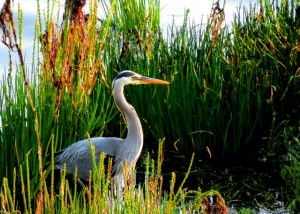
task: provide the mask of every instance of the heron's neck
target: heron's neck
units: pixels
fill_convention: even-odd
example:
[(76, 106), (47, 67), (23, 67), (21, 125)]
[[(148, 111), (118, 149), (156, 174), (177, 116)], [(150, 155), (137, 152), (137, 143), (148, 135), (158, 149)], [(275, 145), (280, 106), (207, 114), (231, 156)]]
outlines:
[(143, 132), (140, 120), (133, 106), (129, 104), (126, 100), (124, 96), (124, 87), (122, 84), (121, 86), (117, 86), (117, 88), (114, 88), (113, 93), (114, 98), (116, 105), (120, 111), (120, 112), (124, 113), (124, 114), (126, 118), (128, 131), (126, 139), (128, 143), (133, 144), (135, 144), (136, 148), (141, 146), (143, 143)]

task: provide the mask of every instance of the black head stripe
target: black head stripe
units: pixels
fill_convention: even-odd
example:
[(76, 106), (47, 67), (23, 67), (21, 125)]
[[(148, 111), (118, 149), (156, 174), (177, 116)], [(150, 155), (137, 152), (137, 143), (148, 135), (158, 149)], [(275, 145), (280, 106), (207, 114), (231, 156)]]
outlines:
[(119, 79), (123, 77), (129, 77), (135, 75), (135, 73), (131, 71), (124, 71), (120, 73), (119, 73), (115, 79), (115, 80)]

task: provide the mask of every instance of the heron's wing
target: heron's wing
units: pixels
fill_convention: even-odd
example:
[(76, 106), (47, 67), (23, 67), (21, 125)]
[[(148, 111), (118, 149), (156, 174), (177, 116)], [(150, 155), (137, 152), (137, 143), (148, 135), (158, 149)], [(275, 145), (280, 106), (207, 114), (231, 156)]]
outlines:
[[(90, 144), (88, 138), (75, 143), (64, 149), (56, 153), (55, 154), (55, 169), (63, 169), (65, 163), (67, 172), (71, 173), (75, 173), (77, 167), (77, 174), (79, 178), (83, 179), (88, 180), (90, 172), (92, 169), (92, 158)], [(100, 154), (103, 153), (107, 156), (113, 157), (119, 152), (122, 145), (123, 139), (117, 138), (104, 138), (91, 138), (91, 141), (95, 148), (95, 154), (96, 164), (99, 160)]]

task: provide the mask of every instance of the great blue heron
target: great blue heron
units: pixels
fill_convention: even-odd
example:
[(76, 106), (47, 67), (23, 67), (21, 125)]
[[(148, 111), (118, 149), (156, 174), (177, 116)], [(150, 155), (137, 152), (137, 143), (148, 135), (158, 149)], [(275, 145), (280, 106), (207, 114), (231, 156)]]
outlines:
[[(90, 139), (95, 148), (95, 158), (98, 163), (101, 152), (105, 153), (104, 154), (113, 158), (112, 167), (112, 174), (115, 182), (123, 182), (123, 172), (122, 168), (126, 164), (130, 169), (134, 168), (142, 150), (143, 142), (143, 132), (140, 120), (134, 108), (126, 100), (123, 93), (125, 85), (134, 84), (134, 85), (141, 84), (169, 84), (169, 82), (139, 75), (139, 74), (126, 70), (127, 71), (120, 72), (114, 80), (112, 84), (114, 101), (120, 112), (124, 113), (125, 117), (126, 117), (128, 133), (126, 138), (124, 139), (112, 137), (95, 137)], [(74, 174), (77, 167), (77, 174), (78, 178), (88, 181), (90, 172), (92, 169), (92, 157), (89, 139), (85, 139), (80, 141), (79, 141), (60, 151), (55, 154), (55, 169), (64, 169), (64, 164), (66, 164), (66, 172)]]

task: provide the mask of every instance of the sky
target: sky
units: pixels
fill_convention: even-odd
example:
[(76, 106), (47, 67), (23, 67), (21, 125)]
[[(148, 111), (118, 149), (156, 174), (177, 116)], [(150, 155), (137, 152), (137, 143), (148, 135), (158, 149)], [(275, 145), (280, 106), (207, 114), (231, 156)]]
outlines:
[[(161, 4), (161, 25), (163, 28), (166, 27), (174, 21), (179, 27), (182, 23), (184, 18), (184, 13), (186, 9), (190, 9), (189, 16), (190, 20), (200, 24), (202, 17), (205, 22), (211, 11), (213, 1), (207, 0), (160, 0)], [(36, 21), (36, 13), (37, 9), (36, 0), (14, 0), (13, 10), (15, 15), (17, 15), (18, 2), (20, 2), (23, 13), (23, 53), (25, 53), (25, 63), (31, 64), (32, 60), (33, 38), (35, 19)], [(238, 6), (246, 7), (257, 2), (259, 0), (226, 0), (225, 11), (225, 16), (226, 24), (230, 24), (233, 19), (233, 15), (237, 10)], [(8, 50), (6, 46), (0, 41), (0, 74), (7, 70), (8, 60)], [(41, 8), (46, 8), (47, 0), (40, 0)], [(17, 54), (13, 52), (13, 60), (17, 60)], [(1, 9), (5, 0), (0, 0)], [(60, 13), (64, 12), (62, 5), (60, 8)], [(2, 38), (2, 31), (0, 28), (0, 38)], [(223, 0), (220, 0), (221, 4), (223, 4)], [(84, 9), (88, 12), (88, 8)], [(98, 17), (101, 17), (100, 13)]]

